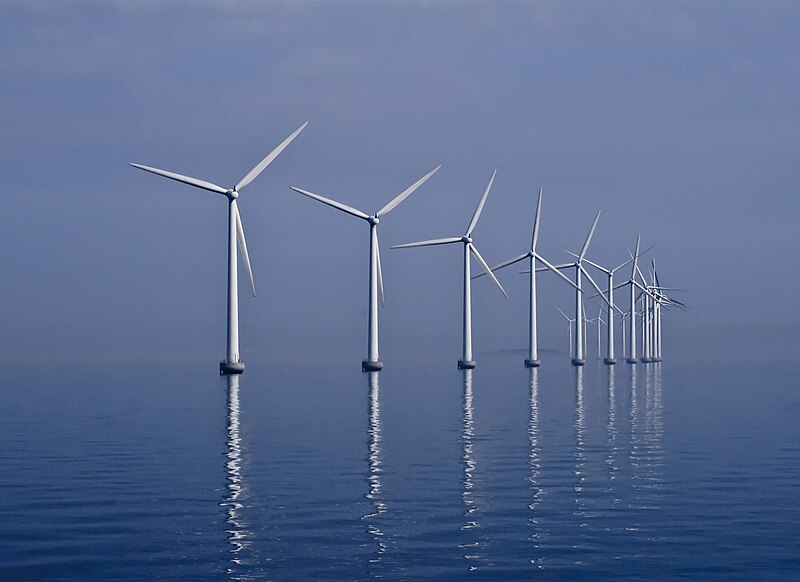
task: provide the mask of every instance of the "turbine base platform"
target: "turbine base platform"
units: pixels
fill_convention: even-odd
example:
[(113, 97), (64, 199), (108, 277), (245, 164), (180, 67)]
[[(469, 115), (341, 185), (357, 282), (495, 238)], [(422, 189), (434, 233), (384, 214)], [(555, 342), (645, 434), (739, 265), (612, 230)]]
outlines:
[(607, 365), (615, 365), (616, 363), (616, 359), (612, 358), (604, 358), (604, 364)]
[(532, 368), (539, 367), (540, 365), (540, 360), (536, 359), (525, 359), (524, 364), (525, 368)]
[(626, 361), (626, 363), (631, 364), (637, 364), (639, 360), (636, 358), (627, 358)]
[(458, 369), (474, 369), (476, 366), (476, 362), (473, 360), (458, 360)]
[(585, 359), (581, 359), (573, 358), (572, 357), (571, 362), (573, 366), (582, 366), (586, 364)]
[(362, 360), (362, 372), (367, 372), (380, 371), (383, 367), (383, 362), (379, 360), (374, 361), (366, 360)]
[(221, 361), (220, 364), (220, 375), (238, 374), (242, 374), (245, 368), (244, 362), (231, 362)]
[(653, 361), (653, 359), (651, 358), (647, 358), (643, 357), (642, 359), (641, 357), (641, 363), (652, 363)]

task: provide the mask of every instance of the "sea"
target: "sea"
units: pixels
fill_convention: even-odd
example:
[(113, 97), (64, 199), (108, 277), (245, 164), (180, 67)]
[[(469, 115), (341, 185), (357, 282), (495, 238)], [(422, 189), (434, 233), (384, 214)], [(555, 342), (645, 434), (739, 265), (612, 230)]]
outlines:
[(213, 355), (179, 363), (53, 363), (3, 371), (0, 429), (0, 580), (800, 580), (800, 372), (794, 364), (667, 358), (662, 363), (606, 366), (594, 358), (574, 369), (565, 353), (544, 353), (539, 369), (525, 369), (522, 350), (480, 353), (475, 370), (459, 371), (454, 357), (393, 358), (380, 373), (361, 373), (359, 355), (309, 363), (250, 358), (243, 376), (219, 376)]

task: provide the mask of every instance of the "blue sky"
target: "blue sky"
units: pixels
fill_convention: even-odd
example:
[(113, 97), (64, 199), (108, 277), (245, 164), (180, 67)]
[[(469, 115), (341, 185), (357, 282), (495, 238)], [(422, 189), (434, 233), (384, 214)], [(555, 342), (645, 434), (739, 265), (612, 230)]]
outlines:
[[(652, 245), (663, 283), (691, 290), (680, 297), (693, 307), (665, 322), (666, 350), (739, 355), (750, 349), (763, 356), (798, 343), (796, 296), (800, 164), (800, 6), (793, 2), (60, 2), (0, 2), (0, 174), (4, 184), (0, 217), (0, 261), (3, 271), (0, 347), (7, 358), (37, 353), (64, 359), (203, 352), (219, 358), (224, 352), (225, 199), (136, 171), (127, 162), (142, 162), (227, 185), (235, 182), (305, 119), (310, 126), (239, 199), (259, 295), (242, 301), (243, 352), (311, 355), (339, 350), (356, 361), (363, 356), (366, 329), (367, 225), (289, 191), (292, 184), (373, 212), (439, 162), (444, 168), (381, 224), (387, 299), (380, 329), (384, 358), (413, 346), (440, 346), (455, 359), (460, 345), (460, 255), (455, 247), (390, 252), (390, 244), (462, 233), (493, 168), (499, 172), (474, 238), (490, 264), (524, 251), (529, 238), (535, 192), (545, 188), (540, 251), (555, 262), (579, 247), (597, 209), (604, 211), (589, 256), (602, 263), (622, 263), (638, 232)], [(512, 297), (507, 303), (484, 279), (474, 286), (477, 352), (525, 346), (525, 279), (509, 271), (501, 279)], [(563, 348), (560, 317), (552, 306), (571, 307), (571, 294), (556, 281), (542, 281), (542, 344)]]

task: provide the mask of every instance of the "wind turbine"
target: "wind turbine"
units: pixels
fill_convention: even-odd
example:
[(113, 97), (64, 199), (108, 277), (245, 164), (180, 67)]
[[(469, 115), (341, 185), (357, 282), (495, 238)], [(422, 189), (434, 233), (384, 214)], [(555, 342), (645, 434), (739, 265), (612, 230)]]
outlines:
[(463, 344), (462, 357), (458, 362), (459, 369), (471, 369), (475, 367), (476, 363), (473, 358), (472, 348), (471, 291), (471, 270), (470, 255), (474, 256), (477, 261), (508, 300), (508, 295), (487, 264), (473, 243), (472, 235), (492, 186), (497, 171), (494, 170), (473, 215), (464, 235), (460, 237), (449, 237), (402, 244), (390, 247), (394, 249), (441, 245), (461, 242), (464, 246), (463, 262), (464, 266), (463, 291)]
[[(574, 356), (571, 361), (574, 366), (581, 366), (585, 364), (584, 351), (583, 326), (579, 323), (584, 320), (583, 312), (582, 283), (582, 276), (585, 276), (601, 297), (606, 303), (610, 303), (599, 287), (583, 266), (584, 259), (598, 222), (601, 212), (598, 211), (580, 253), (577, 257), (575, 262), (554, 266), (557, 269), (575, 268), (575, 282), (574, 286), (576, 290), (575, 303), (575, 317), (576, 323), (575, 346)], [(544, 270), (542, 267), (538, 270)]]
[[(607, 365), (614, 365), (616, 362), (614, 347), (614, 331), (613, 327), (614, 315), (614, 309), (617, 309), (621, 314), (623, 313), (614, 303), (613, 293), (614, 289), (613, 281), (614, 273), (631, 262), (633, 258), (611, 269), (602, 266), (587, 259), (585, 259), (588, 264), (606, 274), (608, 278), (608, 295), (606, 299), (607, 305), (607, 317), (608, 321), (607, 328), (607, 355), (603, 362)], [(649, 249), (640, 254), (648, 253)]]
[[(525, 259), (529, 259), (529, 269), (523, 272), (530, 274), (529, 292), (529, 346), (528, 357), (524, 362), (525, 368), (538, 367), (540, 363), (538, 356), (537, 325), (537, 303), (535, 267), (536, 259), (574, 288), (575, 284), (553, 266), (536, 251), (536, 246), (538, 238), (542, 195), (542, 191), (540, 187), (535, 212), (530, 250), (523, 254), (505, 261), (491, 268), (493, 272), (516, 263)], [(486, 274), (482, 272), (472, 277), (477, 278)]]
[(394, 198), (382, 208), (371, 215), (344, 204), (296, 187), (292, 186), (292, 190), (368, 222), (370, 227), (369, 303), (368, 336), (367, 359), (362, 361), (362, 371), (367, 372), (378, 371), (382, 369), (383, 363), (380, 358), (378, 342), (378, 294), (380, 293), (381, 305), (384, 301), (384, 293), (377, 228), (381, 218), (387, 214), (402, 202), (441, 168), (440, 164)]
[(567, 321), (568, 325), (568, 341), (570, 357), (572, 357), (573, 353), (573, 345), (572, 324), (575, 320), (568, 317), (560, 308), (556, 307), (556, 308)]
[(133, 167), (193, 186), (226, 196), (228, 200), (228, 296), (227, 327), (227, 352), (226, 359), (220, 363), (220, 374), (242, 374), (246, 365), (240, 360), (239, 345), (238, 296), (237, 243), (242, 255), (243, 262), (247, 272), (253, 294), (255, 297), (255, 286), (237, 201), (240, 190), (252, 182), (297, 136), (308, 125), (306, 121), (273, 150), (234, 186), (226, 189), (210, 182), (139, 164), (131, 163)]
[(633, 259), (630, 279), (617, 287), (617, 288), (629, 285), (630, 289), (629, 341), (630, 347), (627, 361), (630, 365), (637, 363), (636, 324), (636, 288), (638, 288), (644, 293), (650, 295), (650, 292), (641, 284), (635, 279), (638, 271), (638, 259), (641, 253), (639, 252), (640, 244), (640, 234), (637, 234), (635, 250), (632, 254)]

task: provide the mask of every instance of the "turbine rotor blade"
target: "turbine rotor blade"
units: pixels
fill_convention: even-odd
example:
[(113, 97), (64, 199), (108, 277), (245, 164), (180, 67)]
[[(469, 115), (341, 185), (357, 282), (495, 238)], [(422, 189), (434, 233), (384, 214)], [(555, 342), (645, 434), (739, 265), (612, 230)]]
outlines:
[(573, 320), (568, 317), (560, 308), (556, 307), (556, 308), (567, 321), (571, 323)]
[(583, 259), (587, 251), (595, 230), (601, 213), (601, 211), (598, 211), (588, 235), (583, 246), (579, 256), (579, 261)]
[(595, 289), (607, 305), (613, 308), (613, 307), (603, 292), (588, 272), (582, 265), (578, 267), (590, 283)]
[(487, 274), (492, 280), (506, 298), (509, 299), (508, 295), (505, 290), (492, 272), (488, 265), (476, 248), (472, 243), (468, 243), (468, 248)]
[[(519, 256), (500, 263), (490, 269), (493, 272), (516, 263), (530, 256), (530, 253), (526, 253)], [(473, 276), (472, 275), (472, 279), (478, 278), (484, 276), (486, 273), (482, 272)]]
[(482, 211), (484, 205), (492, 186), (496, 173), (496, 168), (491, 176), (484, 192), (473, 215), (466, 232), (465, 236), (470, 237), (476, 225)]
[(535, 253), (535, 249), (538, 238), (540, 218), (540, 214), (542, 198), (542, 189), (540, 186), (535, 213), (533, 229), (531, 243), (531, 252)]
[[(535, 254), (535, 258), (545, 265), (547, 269), (553, 272), (570, 285), (577, 290), (579, 290), (576, 284), (563, 274), (559, 269), (565, 267), (562, 265), (561, 267), (552, 265), (545, 259), (537, 253)], [(568, 265), (573, 267), (574, 265)]]
[(462, 242), (462, 237), (448, 237), (446, 238), (434, 239), (402, 244), (392, 246), (391, 249), (410, 248), (426, 246), (430, 246), (448, 244), (459, 242)]
[(365, 220), (369, 220), (370, 216), (363, 212), (349, 206), (313, 193), (293, 186), (292, 185), (291, 189), (299, 193), (352, 215)]
[(374, 215), (379, 218), (392, 210), (409, 196), (432, 176), (442, 167), (439, 165), (425, 175), (397, 196)]
[(136, 168), (177, 181), (216, 193), (227, 195), (227, 190), (215, 184), (183, 175), (135, 163), (130, 163), (130, 165)]
[(587, 263), (591, 266), (607, 274), (611, 274), (613, 271), (606, 268), (596, 263), (584, 258), (584, 261)]
[(381, 303), (381, 307), (385, 307), (384, 286), (383, 282), (381, 260), (380, 249), (380, 245), (378, 240), (377, 227), (375, 232), (376, 242), (376, 255), (377, 273), (378, 285)]
[(640, 243), (640, 234), (637, 234), (637, 239), (634, 253), (633, 254), (633, 260), (631, 276), (631, 280), (634, 279), (637, 268), (638, 259), (639, 255)]
[(307, 125), (309, 121), (306, 121), (271, 152), (245, 176), (235, 185), (234, 190), (239, 191), (250, 183), (288, 146)]
[(251, 288), (254, 298), (256, 294), (253, 275), (250, 262), (243, 228), (237, 203), (234, 199), (231, 203), (236, 220), (237, 234), (238, 245), (240, 249), (244, 265), (248, 275)]

